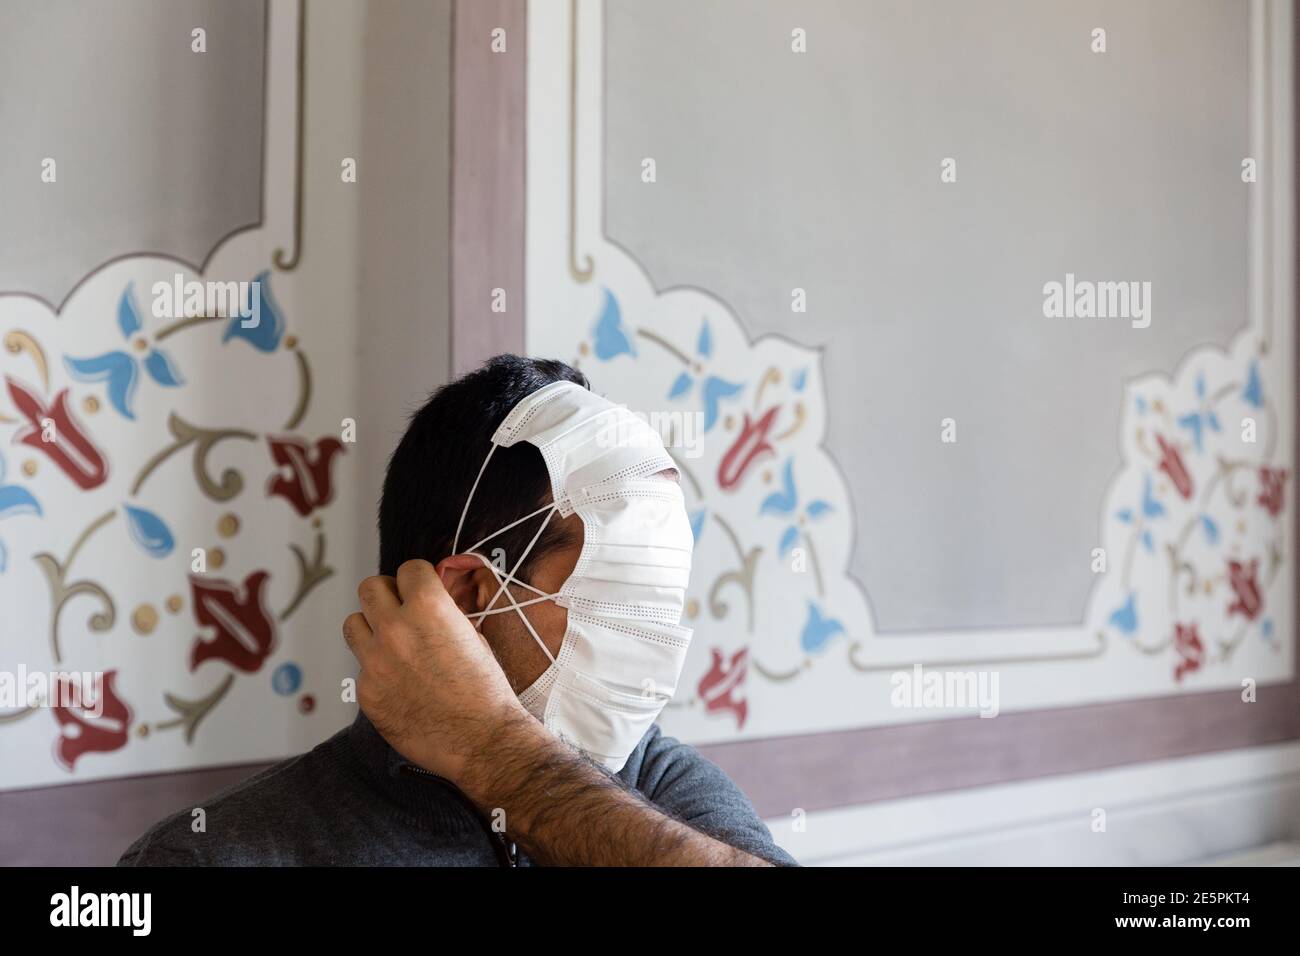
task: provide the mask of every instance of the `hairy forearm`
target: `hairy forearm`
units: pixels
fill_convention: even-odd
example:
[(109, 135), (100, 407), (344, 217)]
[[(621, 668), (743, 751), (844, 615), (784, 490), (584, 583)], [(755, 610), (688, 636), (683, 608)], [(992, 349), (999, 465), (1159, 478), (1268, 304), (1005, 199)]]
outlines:
[(487, 815), (502, 811), (507, 832), (532, 858), (543, 864), (581, 866), (767, 866), (768, 862), (718, 841), (667, 815), (559, 741), (532, 719), (517, 721), (495, 739), (490, 753), (477, 755), (462, 788)]

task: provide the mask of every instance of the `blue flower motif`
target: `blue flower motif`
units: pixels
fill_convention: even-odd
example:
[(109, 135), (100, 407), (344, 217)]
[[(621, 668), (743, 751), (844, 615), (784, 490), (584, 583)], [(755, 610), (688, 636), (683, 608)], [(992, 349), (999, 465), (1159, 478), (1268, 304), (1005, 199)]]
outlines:
[[(43, 517), (43, 510), (36, 498), (25, 488), (20, 485), (4, 485), (5, 471), (4, 455), (0, 455), (0, 519), (21, 515), (32, 514)], [(7, 550), (2, 540), (0, 540), (0, 573), (5, 572), (7, 565)]]
[[(1144, 477), (1141, 507), (1143, 518), (1156, 518), (1165, 515), (1165, 508), (1154, 495), (1151, 477), (1148, 472)], [(1135, 520), (1135, 514), (1132, 508), (1123, 508), (1115, 513), (1115, 518), (1125, 524), (1133, 524)], [(1144, 542), (1150, 548), (1149, 540)]]
[(1208, 543), (1212, 546), (1218, 543), (1219, 536), (1219, 530), (1216, 523), (1207, 515), (1202, 515), (1200, 519), (1201, 525)]
[(708, 358), (712, 357), (712, 344), (711, 331), (706, 319), (702, 325), (700, 332), (697, 338), (697, 352), (701, 357)]
[[(1153, 493), (1151, 474), (1145, 473), (1141, 505), (1142, 519), (1162, 517), (1166, 513), (1164, 507)], [(1134, 509), (1124, 508), (1115, 513), (1116, 519), (1127, 525), (1136, 525), (1134, 530), (1147, 553), (1154, 553), (1154, 539), (1151, 531), (1142, 524), (1136, 524)]]
[(703, 530), (707, 514), (707, 509), (701, 509), (694, 512), (689, 515), (689, 521), (693, 536), (693, 542), (698, 543)]
[(792, 373), (791, 380), (792, 388), (797, 392), (802, 392), (806, 386), (807, 378), (807, 368), (801, 368)]
[(819, 518), (833, 509), (830, 504), (822, 500), (818, 499), (810, 502), (806, 509), (808, 516), (814, 519)]
[[(270, 291), (270, 270), (265, 270), (256, 276), (250, 287), (249, 301), (242, 306), (241, 313), (248, 313), (246, 318), (243, 314), (232, 317), (227, 325), (222, 340), (223, 344), (233, 338), (243, 339), (259, 351), (271, 353), (278, 348), (285, 329), (284, 318)], [(257, 295), (257, 308), (255, 317), (252, 298)], [(244, 325), (251, 320), (252, 325)]]
[(1125, 634), (1133, 634), (1137, 628), (1136, 592), (1130, 592), (1125, 603), (1111, 614), (1109, 618), (1109, 624)]
[(184, 384), (183, 379), (175, 365), (167, 354), (155, 348), (150, 350), (143, 361), (143, 365), (146, 371), (155, 382), (168, 387), (176, 387)]
[(820, 607), (810, 599), (807, 603), (808, 611), (806, 621), (801, 633), (801, 647), (807, 653), (816, 653), (824, 649), (833, 637), (846, 631), (838, 619), (824, 617)]
[[(703, 377), (700, 392), (704, 407), (704, 430), (708, 433), (716, 423), (719, 415), (719, 405), (721, 401), (735, 396), (743, 390), (743, 384), (730, 382), (717, 376), (709, 375)], [(697, 379), (689, 372), (681, 372), (670, 387), (668, 398), (675, 399), (683, 397), (693, 389)], [(699, 356), (706, 359), (712, 356), (712, 339), (710, 329), (706, 318), (703, 323), (697, 339), (696, 351)]]
[(602, 361), (608, 361), (624, 353), (636, 357), (636, 351), (632, 341), (623, 327), (620, 307), (617, 300), (609, 289), (605, 287), (604, 292), (605, 296), (603, 310), (593, 326), (594, 355)]
[(138, 368), (136, 360), (127, 352), (114, 351), (97, 356), (80, 359), (65, 355), (65, 365), (74, 378), (84, 382), (107, 382), (107, 393), (110, 404), (127, 419), (134, 420), (133, 404), (138, 378)]
[[(781, 489), (768, 495), (760, 505), (760, 514), (773, 515), (796, 515), (799, 511), (799, 498), (793, 477), (793, 458), (788, 458), (782, 470), (782, 485)], [(783, 558), (798, 541), (800, 535), (799, 520), (797, 516), (783, 531), (778, 547), (778, 554)], [(810, 502), (803, 510), (802, 517), (807, 520), (816, 521), (833, 510), (832, 506), (823, 500), (817, 499)]]
[(1221, 431), (1220, 423), (1214, 411), (1205, 407), (1206, 388), (1203, 374), (1198, 374), (1195, 387), (1196, 393), (1201, 405), (1200, 410), (1184, 415), (1177, 419), (1177, 424), (1182, 427), (1187, 428), (1192, 432), (1195, 448), (1198, 453), (1203, 452), (1203, 432), (1207, 428), (1217, 433)]
[(1177, 419), (1178, 425), (1188, 429), (1192, 432), (1195, 449), (1199, 453), (1203, 452), (1203, 432), (1206, 425), (1216, 432), (1220, 431), (1218, 420), (1213, 412), (1204, 413), (1198, 412), (1185, 415)]
[(1242, 399), (1256, 408), (1262, 407), (1264, 401), (1261, 380), (1257, 361), (1252, 360), (1248, 369), (1247, 382), (1242, 391)]
[(1143, 515), (1148, 518), (1162, 517), (1165, 513), (1165, 508), (1154, 496), (1152, 492), (1152, 479), (1148, 472), (1144, 477), (1144, 482), (1142, 506)]
[(174, 547), (174, 539), (166, 524), (154, 513), (145, 509), (129, 505), (123, 505), (131, 538), (150, 555), (156, 558), (161, 558), (171, 553)]
[(782, 489), (766, 496), (760, 506), (760, 514), (792, 514), (798, 506), (798, 497), (793, 478), (793, 458), (788, 458), (782, 470)]
[(134, 284), (130, 282), (119, 300), (117, 316), (117, 322), (122, 339), (128, 340), (143, 328), (143, 323), (139, 316), (139, 311), (134, 301)]
[[(126, 351), (116, 350), (99, 355), (83, 358), (65, 356), (65, 366), (74, 378), (83, 382), (106, 382), (108, 402), (126, 419), (135, 420), (133, 405), (141, 365), (152, 380), (162, 386), (175, 387), (183, 384), (184, 380), (170, 357), (161, 349), (150, 347), (142, 362)], [(134, 284), (130, 283), (122, 295), (118, 304), (117, 325), (124, 339), (128, 341), (142, 329), (142, 324), (134, 298)]]

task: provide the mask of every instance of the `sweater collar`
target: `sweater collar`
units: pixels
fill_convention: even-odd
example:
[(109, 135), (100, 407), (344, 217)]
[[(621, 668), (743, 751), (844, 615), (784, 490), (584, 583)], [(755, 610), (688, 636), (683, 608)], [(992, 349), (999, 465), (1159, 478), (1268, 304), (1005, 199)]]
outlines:
[(399, 777), (404, 766), (410, 765), (410, 761), (400, 755), (382, 736), (363, 712), (359, 710), (353, 722), (343, 733), (348, 752), (373, 775), (384, 777)]
[(444, 826), (481, 826), (481, 816), (466, 797), (449, 781), (421, 769), (393, 749), (377, 730), (363, 712), (359, 711), (353, 723), (330, 741), (339, 757), (360, 775), (367, 784), (391, 800), (411, 822)]
[[(449, 814), (459, 822), (482, 821), (481, 814), (453, 783), (418, 767), (391, 747), (362, 711), (358, 710), (356, 717), (349, 727), (335, 735), (325, 746), (335, 745), (334, 749), (364, 780), (414, 817), (426, 817), (431, 813), (445, 823)], [(637, 788), (642, 766), (648, 746), (660, 733), (658, 725), (652, 725), (617, 776), (629, 787)]]

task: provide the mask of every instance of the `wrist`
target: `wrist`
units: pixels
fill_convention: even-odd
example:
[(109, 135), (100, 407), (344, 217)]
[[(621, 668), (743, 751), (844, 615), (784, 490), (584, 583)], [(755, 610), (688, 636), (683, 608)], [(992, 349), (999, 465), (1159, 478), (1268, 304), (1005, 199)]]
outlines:
[(482, 809), (502, 806), (510, 801), (510, 797), (533, 776), (535, 768), (547, 760), (552, 748), (564, 745), (531, 715), (520, 709), (494, 725), (484, 740), (467, 754), (457, 785), (468, 798)]

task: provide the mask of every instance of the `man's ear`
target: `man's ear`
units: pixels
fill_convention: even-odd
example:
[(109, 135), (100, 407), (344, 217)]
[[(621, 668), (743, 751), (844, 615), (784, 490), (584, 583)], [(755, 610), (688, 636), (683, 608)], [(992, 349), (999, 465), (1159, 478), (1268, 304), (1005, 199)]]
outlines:
[(439, 562), (435, 568), (444, 586), (462, 611), (468, 615), (484, 610), (481, 605), (484, 601), (481, 577), (485, 574), (491, 575), (480, 558), (472, 554), (450, 555)]

